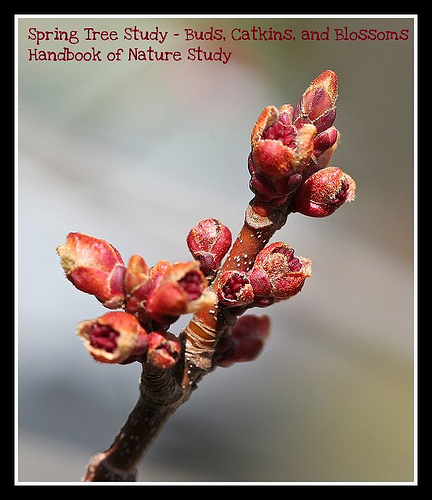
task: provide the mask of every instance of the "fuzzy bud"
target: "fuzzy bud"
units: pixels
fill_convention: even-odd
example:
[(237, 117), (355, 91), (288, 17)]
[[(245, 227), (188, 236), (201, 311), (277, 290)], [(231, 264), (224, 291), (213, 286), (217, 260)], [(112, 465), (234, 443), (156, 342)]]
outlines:
[(270, 331), (270, 321), (268, 316), (245, 315), (238, 318), (234, 326), (230, 328), (224, 335), (218, 347), (217, 356), (217, 366), (228, 367), (237, 362), (253, 361), (260, 354), (269, 335)]
[(230, 229), (215, 219), (209, 218), (199, 222), (189, 233), (187, 239), (187, 245), (194, 258), (199, 261), (201, 270), (206, 277), (212, 277), (219, 268), (222, 260), (231, 246), (232, 240), (232, 235)]
[(326, 70), (317, 77), (308, 87), (299, 100), (293, 112), (293, 122), (296, 127), (302, 127), (305, 123), (313, 124), (316, 128), (317, 134), (314, 139), (313, 156), (314, 163), (321, 164), (320, 169), (328, 165), (331, 156), (338, 143), (339, 133), (336, 128), (332, 126), (336, 116), (336, 102), (338, 95), (338, 81), (336, 73), (330, 70)]
[(180, 357), (181, 351), (181, 345), (179, 339), (173, 334), (169, 332), (164, 332), (154, 331), (149, 334), (148, 340), (147, 361), (153, 365), (153, 366), (165, 369), (171, 368), (176, 364)]
[(94, 359), (103, 363), (124, 363), (131, 359), (141, 356), (147, 351), (148, 339), (148, 333), (142, 327), (136, 317), (128, 313), (120, 311), (112, 311), (96, 319), (83, 321), (78, 326), (77, 333), (84, 341), (85, 346)]
[(86, 293), (92, 294), (107, 308), (114, 309), (122, 306), (125, 298), (124, 289), (124, 277), (126, 268), (118, 251), (109, 243), (104, 240), (95, 238), (85, 234), (72, 232), (67, 235), (66, 243), (57, 247), (57, 252), (61, 259), (61, 264), (66, 274), (67, 279), (71, 281), (76, 288)]
[(300, 128), (306, 123), (310, 123), (315, 126), (318, 134), (333, 125), (336, 115), (336, 102), (338, 95), (338, 81), (336, 73), (330, 70), (326, 70), (319, 75), (307, 88), (299, 100), (293, 112), (293, 122), (295, 126)]
[(267, 306), (269, 299), (280, 300), (289, 298), (300, 292), (306, 279), (311, 276), (311, 264), (310, 260), (302, 257), (296, 257), (292, 248), (284, 242), (276, 242), (266, 247), (258, 254), (253, 267), (249, 274), (249, 279), (253, 289), (255, 297), (255, 305)]
[(314, 141), (314, 154), (315, 158), (317, 158), (324, 154), (327, 151), (332, 148), (336, 145), (339, 138), (339, 133), (337, 129), (333, 126), (323, 131), (317, 135)]
[(325, 217), (331, 215), (338, 208), (346, 202), (354, 201), (355, 195), (356, 185), (354, 180), (340, 169), (336, 167), (326, 167), (316, 172), (309, 177), (301, 184), (296, 193), (292, 205), (292, 211), (301, 213), (308, 216), (315, 217)]
[(266, 107), (259, 117), (252, 132), (251, 141), (251, 156), (256, 172), (273, 182), (286, 177), (291, 174), (301, 172), (310, 160), (313, 152), (313, 142), (316, 131), (315, 125), (309, 123), (298, 127), (294, 126), (292, 118), (293, 109), (291, 105), (285, 105), (278, 109), (273, 106)]
[(181, 314), (196, 312), (205, 307), (213, 303), (215, 299), (214, 294), (207, 289), (207, 281), (199, 268), (199, 264), (197, 261), (181, 263), (167, 264), (162, 261), (159, 265), (157, 274), (153, 269), (153, 273), (154, 284), (149, 293), (146, 300), (146, 308), (151, 318), (162, 324), (168, 324), (174, 322)]

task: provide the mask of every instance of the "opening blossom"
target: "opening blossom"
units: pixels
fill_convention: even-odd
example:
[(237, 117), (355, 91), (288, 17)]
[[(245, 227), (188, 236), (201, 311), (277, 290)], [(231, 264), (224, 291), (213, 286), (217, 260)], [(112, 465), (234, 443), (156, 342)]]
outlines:
[(290, 298), (300, 292), (307, 278), (311, 276), (311, 261), (303, 257), (296, 257), (292, 248), (288, 245), (282, 242), (276, 242), (263, 249), (258, 255), (249, 277), (258, 305), (263, 298), (264, 301), (273, 300), (282, 300)]
[(207, 284), (205, 277), (199, 268), (199, 264), (196, 260), (192, 262), (168, 264), (164, 272), (159, 273), (153, 283), (146, 300), (146, 307), (151, 318), (162, 324), (168, 323), (169, 324), (177, 320), (180, 315), (197, 311), (201, 308), (209, 305), (214, 302), (214, 294), (206, 290)]
[(140, 356), (146, 353), (148, 342), (148, 334), (133, 315), (119, 311), (113, 311), (93, 320), (82, 321), (78, 326), (77, 332), (78, 336), (82, 338), (88, 350), (95, 360), (105, 363), (122, 363), (134, 356)]
[(57, 252), (61, 259), (61, 264), (69, 280), (81, 291), (94, 295), (105, 307), (115, 309), (122, 306), (124, 299), (124, 285), (123, 280), (126, 268), (118, 251), (108, 242), (82, 233), (72, 232), (67, 235), (66, 243), (57, 247)]

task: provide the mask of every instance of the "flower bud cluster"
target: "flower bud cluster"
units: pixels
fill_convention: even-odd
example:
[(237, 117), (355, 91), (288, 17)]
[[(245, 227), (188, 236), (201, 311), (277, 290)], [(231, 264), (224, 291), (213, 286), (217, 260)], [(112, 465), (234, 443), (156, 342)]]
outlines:
[[(311, 276), (311, 263), (309, 259), (294, 256), (294, 251), (288, 244), (277, 242), (266, 246), (256, 257), (253, 265), (248, 271), (232, 270), (222, 270), (218, 275), (213, 285), (217, 296), (218, 303), (225, 307), (237, 308), (260, 307), (267, 306), (277, 301), (291, 297), (300, 291), (307, 277)], [(193, 256), (199, 260), (201, 268), (205, 267), (207, 276), (211, 282), (231, 244), (231, 233), (228, 228), (215, 219), (205, 219), (197, 224), (190, 232), (187, 239), (188, 246)]]
[(323, 217), (331, 214), (344, 203), (354, 199), (355, 191), (355, 183), (352, 178), (336, 167), (328, 167), (328, 163), (339, 139), (339, 132), (333, 125), (336, 115), (336, 102), (338, 94), (337, 75), (328, 69), (320, 74), (308, 87), (295, 106), (284, 105), (278, 109), (273, 106), (266, 107), (259, 117), (252, 132), (251, 141), (251, 151), (248, 162), (249, 172), (251, 176), (250, 188), (261, 201), (277, 206), (290, 201), (290, 210), (314, 217)]
[[(277, 242), (264, 247), (263, 239), (257, 247), (251, 240), (254, 235), (257, 241), (263, 235), (247, 233), (249, 242), (244, 244), (239, 236), (231, 250), (228, 262), (237, 262), (237, 269), (221, 264), (232, 244), (232, 233), (217, 219), (209, 218), (201, 221), (189, 231), (186, 242), (194, 260), (187, 262), (159, 261), (151, 268), (141, 255), (133, 255), (126, 266), (118, 251), (108, 242), (85, 234), (72, 232), (67, 235), (66, 243), (56, 248), (67, 278), (80, 290), (93, 295), (108, 309), (122, 309), (79, 324), (78, 334), (94, 359), (107, 363), (127, 363), (137, 360), (150, 363), (161, 368), (170, 368), (178, 362), (182, 351), (180, 340), (167, 330), (181, 315), (206, 310), (209, 314), (220, 308), (227, 317), (239, 317), (232, 327), (227, 327), (219, 341), (215, 359), (220, 366), (228, 366), (235, 362), (254, 359), (261, 350), (269, 330), (269, 318), (242, 314), (251, 307), (262, 308), (294, 296), (301, 291), (306, 279), (311, 276), (311, 260), (297, 256), (287, 243)], [(248, 208), (260, 217), (284, 204), (284, 213), (295, 212), (314, 217), (326, 217), (346, 202), (354, 199), (356, 186), (354, 180), (337, 167), (328, 166), (330, 158), (338, 143), (339, 133), (333, 125), (336, 116), (337, 76), (333, 71), (324, 71), (308, 87), (295, 106), (285, 105), (279, 108), (270, 105), (264, 109), (253, 128), (248, 166), (251, 177), (249, 186), (256, 196)], [(240, 259), (247, 259), (247, 267), (240, 267)], [(248, 226), (248, 231), (258, 231), (257, 227)]]
[[(190, 231), (187, 240), (190, 250), (197, 259), (189, 262), (170, 262), (163, 259), (150, 268), (141, 255), (133, 255), (126, 266), (117, 250), (109, 242), (81, 233), (68, 233), (66, 243), (57, 248), (66, 276), (79, 290), (94, 295), (105, 307), (122, 309), (122, 311), (113, 311), (93, 320), (84, 321), (79, 324), (78, 333), (93, 358), (104, 363), (127, 363), (137, 360), (147, 361), (162, 368), (169, 368), (179, 360), (181, 349), (178, 338), (167, 330), (182, 314), (195, 312), (218, 304), (222, 307), (236, 309), (240, 314), (250, 307), (264, 307), (297, 294), (310, 274), (310, 261), (302, 257), (295, 257), (293, 249), (284, 243), (278, 242), (265, 247), (257, 256), (251, 269), (246, 272), (230, 270), (218, 273), (213, 285), (214, 293), (208, 286), (218, 269), (231, 244), (231, 231), (215, 219), (205, 219)], [(249, 357), (262, 345), (262, 339), (258, 342), (254, 336), (240, 341), (233, 332), (230, 339), (237, 339), (230, 348), (229, 363)]]
[(294, 256), (294, 250), (287, 244), (280, 241), (269, 245), (259, 252), (252, 267), (249, 271), (240, 271), (230, 270), (222, 272), (219, 277), (215, 288), (219, 302), (222, 306), (239, 308), (266, 307), (276, 302), (290, 298), (300, 292), (307, 278), (311, 276), (311, 262), (308, 258)]
[(117, 250), (109, 242), (81, 233), (68, 233), (65, 244), (58, 246), (57, 251), (67, 278), (80, 290), (93, 295), (108, 309), (124, 309), (110, 313), (94, 320), (81, 322), (78, 329), (78, 335), (85, 340), (85, 344), (90, 353), (96, 360), (107, 363), (123, 363), (143, 357), (148, 361), (161, 367), (171, 366), (179, 359), (180, 347), (178, 339), (167, 331), (170, 325), (183, 314), (195, 312), (214, 303), (216, 297), (208, 288), (208, 283), (200, 268), (199, 261), (180, 262), (159, 261), (151, 268), (140, 255), (133, 255), (126, 266)]

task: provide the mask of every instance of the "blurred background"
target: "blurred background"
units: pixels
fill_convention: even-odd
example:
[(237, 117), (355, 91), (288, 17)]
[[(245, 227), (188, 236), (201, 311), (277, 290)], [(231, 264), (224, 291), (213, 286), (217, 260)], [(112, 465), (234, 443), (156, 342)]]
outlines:
[[(92, 453), (108, 448), (138, 397), (139, 365), (109, 366), (95, 364), (74, 333), (78, 322), (107, 312), (93, 297), (77, 291), (65, 278), (55, 250), (69, 231), (80, 231), (110, 241), (126, 259), (139, 252), (151, 266), (159, 259), (190, 260), (185, 241), (188, 230), (204, 217), (215, 217), (230, 227), (235, 237), (242, 224), (245, 207), (252, 195), (248, 188), (247, 160), (251, 128), (266, 105), (294, 104), (311, 81), (326, 68), (336, 71), (340, 80), (336, 125), (343, 137), (332, 161), (357, 181), (357, 199), (326, 219), (312, 219), (294, 213), (273, 241), (284, 240), (313, 262), (313, 275), (299, 295), (262, 312), (271, 316), (272, 332), (265, 350), (256, 361), (218, 369), (203, 379), (189, 401), (172, 417), (141, 463), (139, 477), (141, 482), (280, 482), (285, 483), (352, 482), (412, 482), (415, 477), (415, 419), (414, 114), (415, 28), (413, 18), (22, 18), (17, 19), (18, 117), (17, 219), (18, 253), (17, 400), (18, 404), (17, 481), (25, 483), (80, 482)], [(189, 46), (233, 53), (228, 63), (204, 61), (158, 62), (145, 61), (57, 62), (29, 61), (29, 48), (83, 50), (95, 46), (106, 51), (132, 47), (146, 48), (150, 45), (156, 50), (181, 50), (185, 58)], [(163, 45), (155, 41), (82, 42), (77, 46), (58, 41), (37, 44), (28, 38), (30, 28), (84, 31), (85, 27), (118, 32), (135, 25), (141, 30), (170, 32)], [(293, 29), (296, 41), (231, 41), (232, 28)], [(408, 41), (333, 40), (334, 28), (354, 32), (365, 29), (408, 31)], [(184, 28), (207, 31), (212, 27), (224, 30), (226, 41), (183, 41)], [(330, 40), (301, 41), (302, 29), (322, 32), (329, 28)], [(176, 334), (188, 322), (187, 316), (171, 327)]]

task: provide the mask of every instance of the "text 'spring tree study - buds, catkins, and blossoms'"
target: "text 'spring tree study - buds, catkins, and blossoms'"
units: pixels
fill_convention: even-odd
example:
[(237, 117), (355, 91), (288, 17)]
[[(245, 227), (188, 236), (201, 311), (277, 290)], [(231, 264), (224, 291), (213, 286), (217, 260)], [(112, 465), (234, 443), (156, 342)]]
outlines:
[[(251, 309), (262, 309), (291, 298), (301, 291), (311, 274), (312, 260), (297, 255), (292, 246), (280, 241), (269, 243), (275, 232), (284, 225), (290, 212), (312, 217), (328, 217), (344, 204), (355, 199), (355, 181), (338, 167), (328, 165), (339, 140), (339, 132), (334, 126), (338, 88), (337, 75), (327, 69), (311, 83), (295, 105), (267, 106), (258, 117), (251, 134), (251, 149), (247, 162), (250, 175), (250, 188), (254, 196), (246, 208), (243, 226), (234, 242), (230, 229), (217, 219), (209, 218), (198, 222), (185, 237), (192, 259), (186, 262), (159, 261), (151, 265), (140, 255), (132, 255), (126, 264), (118, 250), (109, 242), (83, 233), (71, 232), (57, 249), (66, 277), (77, 289), (94, 296), (109, 311), (97, 318), (85, 320), (78, 324), (77, 332), (91, 356), (99, 362), (125, 364), (139, 362), (142, 366), (138, 401), (111, 446), (106, 451), (93, 455), (83, 481), (89, 482), (120, 481), (136, 481), (137, 467), (147, 449), (174, 411), (188, 399), (202, 377), (217, 367), (228, 367), (237, 362), (251, 361), (259, 355), (269, 335), (270, 319), (268, 315), (250, 313)], [(188, 325), (177, 335), (171, 331), (173, 325), (183, 314), (192, 314)]]

